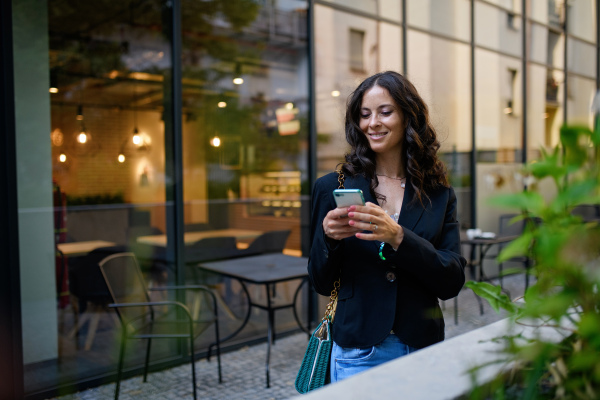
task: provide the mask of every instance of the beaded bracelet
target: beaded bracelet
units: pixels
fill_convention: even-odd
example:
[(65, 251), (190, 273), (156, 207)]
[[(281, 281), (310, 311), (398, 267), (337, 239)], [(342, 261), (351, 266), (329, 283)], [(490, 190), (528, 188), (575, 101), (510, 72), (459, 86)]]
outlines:
[[(386, 259), (383, 255), (383, 249), (386, 243), (384, 242), (382, 242), (379, 248), (379, 256), (381, 260), (385, 261)], [(397, 248), (391, 248), (395, 251), (397, 251)]]
[(379, 256), (381, 260), (385, 261), (386, 259), (383, 255), (383, 249), (385, 245), (385, 242), (382, 242), (379, 248)]

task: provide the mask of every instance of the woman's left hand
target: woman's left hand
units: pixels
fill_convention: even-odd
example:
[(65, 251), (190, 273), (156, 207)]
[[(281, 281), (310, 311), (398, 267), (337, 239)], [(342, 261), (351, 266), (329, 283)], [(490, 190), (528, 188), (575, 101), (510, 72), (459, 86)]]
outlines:
[(373, 241), (375, 240), (388, 243), (396, 250), (401, 243), (404, 235), (403, 228), (395, 221), (379, 206), (371, 202), (367, 202), (365, 206), (350, 206), (348, 210), (349, 225), (350, 225), (365, 231), (370, 231), (371, 233), (360, 232), (355, 234), (356, 237), (363, 240)]

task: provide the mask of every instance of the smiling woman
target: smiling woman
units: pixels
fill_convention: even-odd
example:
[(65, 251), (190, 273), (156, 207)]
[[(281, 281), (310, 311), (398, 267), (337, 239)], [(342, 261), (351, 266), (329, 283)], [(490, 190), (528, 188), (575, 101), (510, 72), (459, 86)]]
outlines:
[[(374, 75), (362, 82), (350, 97), (346, 113), (346, 137), (351, 149), (338, 173), (330, 173), (317, 180), (314, 187), (309, 276), (317, 292), (323, 295), (329, 294), (339, 278), (340, 284), (333, 336), (330, 374), (332, 382), (344, 379), (372, 367), (443, 340), (444, 336), (444, 323), (438, 301), (456, 297), (463, 285), (465, 260), (460, 254), (459, 224), (456, 219), (456, 197), (446, 178), (445, 168), (437, 156), (439, 146), (434, 129), (429, 123), (427, 107), (412, 84), (403, 75), (388, 71)], [(346, 189), (361, 189), (365, 194), (366, 205), (336, 207), (331, 192), (342, 181)]]

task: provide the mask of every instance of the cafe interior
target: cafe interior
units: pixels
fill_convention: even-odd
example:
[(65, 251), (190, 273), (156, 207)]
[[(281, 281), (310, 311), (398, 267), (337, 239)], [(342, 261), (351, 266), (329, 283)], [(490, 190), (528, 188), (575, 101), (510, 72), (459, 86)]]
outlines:
[[(306, 82), (307, 44), (305, 8), (260, 7), (254, 2), (183, 2), (181, 26), (173, 27), (171, 10), (162, 1), (76, 2), (49, 0), (47, 15), (37, 14), (46, 24), (50, 131), (43, 146), (51, 151), (52, 211), (55, 254), (56, 308), (43, 319), (58, 330), (43, 339), (25, 329), (26, 386), (30, 392), (42, 391), (61, 382), (72, 387), (74, 382), (109, 380), (116, 370), (121, 329), (117, 314), (108, 306), (115, 301), (98, 265), (107, 255), (132, 252), (149, 290), (174, 285), (207, 285), (216, 296), (221, 339), (235, 332), (235, 337), (221, 346), (233, 348), (265, 337), (268, 314), (256, 309), (247, 317), (249, 299), (264, 301), (267, 295), (262, 285), (242, 284), (237, 280), (197, 269), (198, 263), (268, 253), (278, 253), (298, 257), (302, 255), (301, 215), (307, 212), (307, 101)], [(304, 279), (269, 285), (270, 301), (292, 302), (306, 324), (306, 311), (296, 298), (309, 296)], [(150, 368), (176, 364), (187, 356), (185, 344), (172, 340), (153, 343)], [(202, 314), (214, 312), (210, 297), (199, 294), (179, 295), (151, 292), (152, 302), (173, 299), (195, 303), (191, 312)], [(122, 371), (133, 375), (144, 364), (144, 343), (134, 343), (128, 348)], [(277, 333), (298, 330), (292, 313), (278, 313), (275, 324)], [(195, 342), (197, 356), (205, 355), (216, 334), (209, 328)], [(276, 12), (278, 26), (269, 26)]]

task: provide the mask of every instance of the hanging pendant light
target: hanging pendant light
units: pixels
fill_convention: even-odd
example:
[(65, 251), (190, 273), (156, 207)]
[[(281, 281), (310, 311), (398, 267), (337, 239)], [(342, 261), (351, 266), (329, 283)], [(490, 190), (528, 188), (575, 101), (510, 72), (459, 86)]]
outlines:
[(242, 77), (242, 70), (241, 65), (240, 63), (236, 63), (235, 68), (233, 82), (236, 85), (240, 85), (244, 83), (244, 81)]

